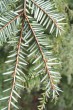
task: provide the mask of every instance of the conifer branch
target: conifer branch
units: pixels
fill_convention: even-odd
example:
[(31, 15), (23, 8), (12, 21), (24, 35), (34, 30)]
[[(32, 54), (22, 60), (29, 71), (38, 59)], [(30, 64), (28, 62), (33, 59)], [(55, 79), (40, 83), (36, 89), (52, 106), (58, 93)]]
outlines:
[[(23, 89), (24, 88), (23, 84), (26, 83), (26, 79), (27, 81), (30, 74), (30, 71), (32, 71), (31, 74), (32, 74), (33, 78), (34, 76), (32, 73), (33, 72), (34, 72), (36, 77), (38, 76), (42, 85), (41, 89), (45, 90), (44, 91), (42, 101), (41, 100), (39, 101), (43, 102), (43, 106), (42, 107), (42, 102), (39, 110), (41, 106), (42, 110), (45, 106), (46, 98), (47, 100), (52, 91), (53, 99), (54, 99), (58, 93), (58, 91), (61, 91), (57, 85), (59, 83), (60, 79), (60, 75), (59, 73), (54, 71), (54, 68), (51, 67), (55, 65), (60, 63), (53, 62), (57, 58), (52, 58), (51, 52), (49, 51), (50, 47), (47, 41), (47, 31), (52, 34), (52, 33), (56, 32), (56, 36), (61, 33), (61, 30), (63, 30), (63, 25), (65, 25), (61, 22), (64, 20), (64, 17), (59, 15), (58, 13), (54, 13), (55, 11), (52, 6), (54, 6), (47, 0), (28, 0), (18, 1), (18, 0), (16, 1), (19, 3), (15, 4), (16, 8), (15, 12), (13, 11), (9, 11), (5, 13), (5, 17), (3, 14), (0, 18), (1, 23), (0, 24), (0, 40), (2, 45), (3, 43), (8, 41), (8, 42), (11, 46), (12, 44), (13, 50), (9, 52), (8, 59), (5, 63), (9, 66), (7, 70), (2, 74), (7, 76), (5, 81), (11, 81), (10, 85), (11, 86), (7, 89), (3, 91), (8, 92), (9, 95), (1, 99), (2, 100), (8, 100), (7, 106), (4, 108), (2, 109), (4, 110), (6, 109), (11, 110), (12, 106), (13, 107), (16, 109), (18, 109), (17, 105), (16, 107), (17, 98), (20, 97), (19, 92), (20, 90), (18, 89), (22, 88)], [(29, 70), (28, 75), (26, 75), (27, 69), (28, 64), (33, 64), (29, 66)], [(30, 67), (31, 68), (33, 69), (30, 70)], [(28, 80), (32, 80), (31, 78)], [(29, 59), (29, 63), (28, 62)]]
[(49, 14), (40, 6), (37, 4), (38, 3), (33, 0), (31, 0), (41, 11), (42, 9), (42, 13), (43, 11), (52, 21), (57, 28), (61, 31), (62, 31), (62, 30), (56, 20)]
[(20, 36), (17, 48), (17, 52), (16, 61), (15, 68), (13, 73), (13, 77), (12, 88), (10, 95), (10, 97), (8, 103), (8, 110), (10, 110), (12, 97), (13, 91), (15, 87), (16, 81), (16, 72), (19, 61), (19, 57), (20, 49), (22, 38), (22, 34), (24, 26), (24, 19), (22, 22), (21, 33), (20, 31)]
[(15, 17), (10, 21), (1, 28), (0, 27), (0, 32), (10, 24), (13, 22), (24, 13), (22, 11), (20, 14)]
[(50, 72), (47, 65), (47, 59), (46, 59), (42, 49), (39, 43), (38, 39), (35, 34), (34, 30), (33, 30), (31, 25), (27, 16), (25, 16), (26, 21), (27, 21), (30, 28), (36, 41), (38, 48), (42, 56), (43, 61), (44, 61), (46, 73), (47, 73), (50, 79), (51, 89), (53, 89), (54, 91), (55, 88), (53, 84), (53, 79), (50, 74)]

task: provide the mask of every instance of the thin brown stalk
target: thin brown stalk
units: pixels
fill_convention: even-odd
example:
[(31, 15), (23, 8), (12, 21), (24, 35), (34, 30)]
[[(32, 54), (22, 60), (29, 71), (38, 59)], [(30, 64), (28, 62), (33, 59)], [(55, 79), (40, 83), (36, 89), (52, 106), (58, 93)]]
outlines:
[(26, 0), (24, 0), (24, 15), (26, 15)]
[(41, 12), (44, 12), (52, 21), (56, 27), (60, 30), (62, 29), (60, 27), (54, 18), (52, 17), (47, 13), (46, 12), (43, 8), (41, 8), (34, 0), (30, 0), (41, 10), (43, 11)]
[(38, 39), (35, 34), (34, 30), (33, 30), (31, 25), (27, 16), (25, 16), (26, 21), (27, 21), (32, 32), (37, 44), (41, 54), (45, 65), (46, 72), (48, 75), (50, 79), (51, 87), (54, 91), (53, 78), (51, 76), (50, 72), (47, 65), (47, 59), (46, 59), (42, 49), (39, 43)]
[(22, 24), (20, 35), (19, 42), (17, 46), (17, 52), (16, 61), (15, 68), (13, 74), (13, 78), (12, 87), (9, 99), (8, 104), (8, 110), (10, 110), (11, 106), (12, 97), (14, 88), (15, 88), (16, 80), (16, 72), (19, 61), (19, 58), (20, 48), (22, 40), (22, 34), (24, 26), (24, 21), (23, 19)]
[(10, 21), (1, 28), (0, 27), (0, 31), (1, 31), (5, 28), (10, 24), (13, 22), (24, 13), (22, 11), (20, 14), (16, 16)]

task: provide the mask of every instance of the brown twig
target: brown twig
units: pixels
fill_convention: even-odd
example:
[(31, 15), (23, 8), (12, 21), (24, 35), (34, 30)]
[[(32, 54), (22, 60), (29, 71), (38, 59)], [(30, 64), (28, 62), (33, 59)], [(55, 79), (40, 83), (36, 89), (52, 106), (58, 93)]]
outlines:
[(20, 35), (19, 42), (17, 47), (17, 51), (16, 62), (15, 68), (13, 74), (13, 79), (12, 88), (9, 99), (8, 106), (8, 110), (10, 110), (12, 97), (13, 92), (16, 82), (16, 72), (19, 61), (19, 55), (20, 49), (22, 38), (22, 34), (24, 26), (24, 20), (23, 18), (22, 25)]
[(43, 51), (39, 43), (34, 31), (32, 28), (32, 27), (27, 16), (25, 16), (25, 18), (28, 23), (31, 30), (33, 34), (37, 44), (41, 54), (44, 62), (45, 64), (45, 68), (48, 75), (50, 79), (51, 87), (54, 91), (53, 79), (50, 74), (50, 72), (47, 65), (46, 59), (44, 55)]
[(26, 15), (26, 0), (24, 0), (24, 15)]
[(52, 21), (59, 30), (61, 30), (60, 26), (58, 24), (55, 19), (51, 17), (47, 12), (46, 14), (46, 11), (42, 8), (33, 0), (31, 0), (38, 8), (42, 10), (42, 12), (44, 12)]
[(10, 21), (1, 28), (0, 27), (0, 31), (1, 31), (14, 21), (24, 13), (22, 11), (20, 14), (16, 16)]

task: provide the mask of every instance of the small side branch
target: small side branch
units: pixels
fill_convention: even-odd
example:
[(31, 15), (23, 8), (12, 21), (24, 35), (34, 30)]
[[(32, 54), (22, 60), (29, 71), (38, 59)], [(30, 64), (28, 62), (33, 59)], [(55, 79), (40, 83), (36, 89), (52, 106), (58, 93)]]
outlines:
[(13, 74), (13, 78), (12, 87), (9, 100), (8, 105), (8, 110), (10, 110), (11, 106), (12, 97), (14, 88), (15, 88), (16, 80), (16, 72), (19, 61), (19, 56), (20, 48), (22, 40), (22, 34), (24, 26), (24, 21), (23, 19), (22, 24), (20, 35), (19, 41), (17, 47), (17, 52), (16, 61), (15, 68)]
[(35, 39), (39, 50), (42, 56), (45, 66), (46, 72), (48, 75), (50, 79), (51, 87), (53, 90), (55, 89), (53, 83), (53, 78), (51, 76), (50, 72), (48, 68), (46, 60), (47, 62), (47, 59), (46, 59), (42, 49), (36, 36), (34, 30), (33, 30), (31, 25), (27, 16), (25, 16), (26, 21), (27, 21), (30, 28)]
[(59, 25), (53, 17), (52, 17), (42, 8), (33, 0), (31, 0), (41, 11), (42, 9), (42, 12), (46, 14), (52, 21), (56, 27), (60, 30), (61, 30), (60, 26)]
[(24, 13), (22, 11), (20, 14), (15, 17), (10, 21), (1, 28), (0, 27), (0, 32), (10, 24), (13, 22)]

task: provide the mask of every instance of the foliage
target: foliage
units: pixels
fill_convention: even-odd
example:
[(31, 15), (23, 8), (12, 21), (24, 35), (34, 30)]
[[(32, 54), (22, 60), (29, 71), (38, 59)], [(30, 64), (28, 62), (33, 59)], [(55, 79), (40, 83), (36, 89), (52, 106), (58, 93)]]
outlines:
[[(63, 6), (62, 4), (61, 6), (62, 3), (59, 3), (62, 2), (62, 0), (59, 0), (59, 2), (57, 1), (57, 3), (58, 3), (60, 7), (58, 7), (58, 9), (60, 8), (60, 10), (64, 12), (67, 19), (68, 25), (68, 27), (64, 28), (67, 30), (65, 34), (66, 35), (64, 35), (60, 37), (55, 38), (53, 41), (54, 45), (54, 49), (53, 51), (55, 52), (56, 56), (58, 56), (60, 59), (62, 63), (60, 69), (61, 67), (60, 73), (61, 71), (62, 77), (61, 83), (60, 85), (63, 91), (62, 95), (60, 95), (60, 96), (56, 104), (57, 105), (53, 105), (49, 102), (47, 103), (50, 103), (46, 106), (48, 106), (47, 109), (48, 110), (48, 109), (53, 110), (53, 109), (56, 110), (72, 110), (73, 108), (73, 97), (72, 99), (73, 95), (72, 93), (73, 89), (73, 71), (72, 73), (73, 69), (72, 71), (73, 67), (73, 63), (72, 65), (73, 60), (72, 55), (73, 57), (73, 45), (72, 47), (73, 43), (73, 18), (72, 20), (73, 16), (72, 18), (73, 14), (72, 15), (73, 11), (73, 5), (72, 7), (73, 1), (71, 0), (67, 0), (63, 1)], [(64, 9), (67, 8), (68, 10), (68, 12)]]
[[(6, 94), (6, 96), (0, 99), (1, 100), (4, 102), (6, 101), (7, 102), (2, 110), (6, 110), (6, 109), (10, 110), (13, 109), (14, 110), (18, 109), (18, 105), (15, 104), (18, 102), (18, 98), (21, 98), (20, 93), (21, 90), (25, 88), (29, 91), (30, 90), (34, 87), (35, 87), (36, 82), (38, 81), (38, 88), (43, 91), (42, 92), (40, 99), (39, 97), (40, 103), (39, 107), (38, 105), (38, 110), (42, 110), (45, 109), (45, 105), (48, 100), (48, 98), (52, 96), (53, 99), (57, 99), (58, 92), (61, 91), (58, 85), (61, 77), (59, 72), (57, 72), (56, 65), (59, 64), (56, 58), (52, 56), (51, 50), (52, 46), (48, 42), (50, 35), (51, 34), (57, 37), (59, 35), (61, 35), (62, 31), (64, 31), (63, 26), (64, 28), (65, 23), (63, 23), (64, 17), (62, 14), (58, 13), (53, 2), (51, 3), (50, 1), (46, 0), (45, 1), (39, 0), (21, 0), (23, 1), (15, 0), (0, 0), (0, 26), (0, 45), (2, 46), (6, 45), (11, 48), (9, 48), (9, 53), (7, 56), (7, 60), (5, 60), (5, 67), (6, 67), (3, 74), (4, 76), (5, 87), (4, 94)], [(30, 85), (31, 82), (33, 85), (33, 87), (29, 87)], [(34, 82), (35, 84), (32, 83)]]

